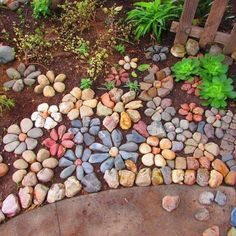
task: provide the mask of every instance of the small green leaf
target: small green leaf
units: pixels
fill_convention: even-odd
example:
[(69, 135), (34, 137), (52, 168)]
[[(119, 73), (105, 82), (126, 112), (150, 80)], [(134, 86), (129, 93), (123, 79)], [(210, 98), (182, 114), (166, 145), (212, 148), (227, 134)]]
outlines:
[(150, 65), (148, 64), (143, 64), (139, 65), (137, 69), (141, 72), (143, 72), (150, 68)]
[(131, 74), (131, 75), (133, 78), (137, 78), (137, 74), (134, 70)]

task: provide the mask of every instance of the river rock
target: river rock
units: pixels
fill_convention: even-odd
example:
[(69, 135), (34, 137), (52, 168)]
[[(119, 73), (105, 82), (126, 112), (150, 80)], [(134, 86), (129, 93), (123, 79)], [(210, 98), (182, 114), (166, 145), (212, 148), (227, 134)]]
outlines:
[(69, 177), (64, 183), (65, 187), (65, 193), (66, 197), (70, 197), (69, 198), (74, 196), (79, 193), (79, 192), (82, 188), (82, 186), (78, 180), (77, 180), (75, 176), (73, 176)]
[(151, 183), (151, 169), (149, 168), (145, 168), (141, 169), (138, 173), (136, 177), (135, 183), (137, 184), (135, 185), (142, 186), (149, 186)]
[(179, 205), (180, 201), (180, 197), (178, 195), (172, 196), (169, 195), (165, 196), (162, 200), (162, 206), (166, 211), (171, 212), (176, 209)]
[(23, 209), (26, 209), (30, 207), (32, 203), (33, 197), (33, 188), (31, 187), (23, 187), (25, 188), (20, 188), (19, 193), (18, 193), (21, 205)]
[(133, 171), (124, 170), (120, 170), (119, 173), (120, 180), (120, 184), (125, 187), (132, 187), (134, 185), (135, 177), (135, 173), (131, 172)]
[(35, 205), (41, 205), (44, 201), (46, 199), (47, 193), (49, 189), (48, 187), (42, 184), (37, 184), (34, 189), (34, 199), (33, 201)]
[(119, 184), (119, 178), (117, 170), (114, 168), (110, 169), (112, 170), (106, 170), (104, 176), (104, 178), (110, 188), (114, 188), (114, 189), (118, 188)]
[(53, 203), (57, 201), (62, 200), (65, 196), (65, 189), (64, 185), (60, 183), (57, 183), (52, 185), (48, 192), (47, 199), (48, 203)]
[(12, 47), (2, 45), (1, 47), (0, 45), (0, 64), (5, 64), (14, 60), (15, 58), (15, 53), (14, 48), (10, 48)]

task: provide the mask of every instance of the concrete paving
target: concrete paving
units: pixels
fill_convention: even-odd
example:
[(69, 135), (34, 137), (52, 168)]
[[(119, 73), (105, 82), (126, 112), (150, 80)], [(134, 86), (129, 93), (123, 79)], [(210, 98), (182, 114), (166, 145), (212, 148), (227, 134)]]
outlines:
[[(80, 196), (55, 203), (21, 214), (0, 226), (0, 236), (121, 236), (137, 236), (141, 235), (150, 236), (200, 236), (205, 229), (213, 225), (218, 225), (220, 228), (220, 236), (226, 236), (229, 227), (230, 215), (231, 210), (236, 204), (236, 193), (233, 188), (225, 187), (218, 188), (227, 195), (227, 206), (221, 207), (214, 203), (206, 208), (210, 211), (210, 219), (205, 222), (200, 222), (194, 219), (194, 215), (197, 209), (204, 207), (198, 203), (198, 198), (200, 193), (207, 190), (215, 192), (217, 190), (195, 186), (190, 187), (182, 185), (161, 185), (163, 186), (141, 187), (136, 187), (128, 189), (111, 190), (95, 194)], [(161, 208), (161, 200), (166, 195), (174, 195), (176, 194), (180, 195), (181, 201), (179, 207), (170, 214)]]

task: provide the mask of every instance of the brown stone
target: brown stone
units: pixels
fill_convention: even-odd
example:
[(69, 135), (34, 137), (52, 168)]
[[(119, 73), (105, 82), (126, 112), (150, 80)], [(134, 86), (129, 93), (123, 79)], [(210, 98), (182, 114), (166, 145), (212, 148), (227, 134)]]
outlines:
[(217, 159), (212, 162), (212, 167), (223, 175), (224, 177), (228, 174), (229, 170), (225, 164), (224, 162), (219, 159)]
[(137, 173), (137, 166), (136, 165), (132, 160), (128, 159), (129, 160), (125, 160), (125, 165), (127, 169), (135, 173)]
[(199, 168), (199, 164), (198, 160), (194, 157), (187, 157), (187, 168), (191, 170), (197, 170)]
[(168, 160), (172, 160), (175, 159), (175, 152), (174, 152), (170, 150), (166, 149), (161, 152), (163, 153), (161, 153), (164, 158)]
[(131, 128), (131, 119), (127, 113), (126, 112), (122, 112), (121, 114), (120, 121), (120, 127), (124, 130), (129, 130), (127, 129)]
[(234, 171), (230, 171), (225, 178), (225, 183), (232, 186), (236, 185), (236, 172)]
[(156, 76), (157, 80), (161, 80), (165, 78), (166, 76), (165, 72), (162, 70), (160, 70), (156, 72)]
[(155, 168), (152, 170), (152, 184), (155, 185), (159, 185), (163, 184), (163, 179), (162, 174), (160, 170), (161, 169)]
[(183, 170), (187, 168), (186, 162), (186, 158), (184, 157), (176, 157), (175, 162), (175, 168), (178, 169), (182, 169)]
[(200, 167), (203, 168), (208, 169), (209, 171), (210, 167), (210, 162), (208, 158), (204, 156), (199, 158)]
[(223, 180), (223, 178), (222, 174), (215, 170), (212, 170), (210, 173), (209, 186), (213, 188), (217, 188), (218, 187), (222, 184)]
[(147, 144), (148, 144), (155, 147), (159, 144), (159, 138), (155, 136), (150, 136), (147, 138), (147, 142), (146, 140)]
[(185, 173), (184, 180), (184, 184), (189, 185), (194, 185), (196, 181), (196, 171), (194, 170), (186, 170)]
[(157, 96), (157, 89), (155, 87), (151, 87), (147, 92), (147, 95), (153, 98)]
[(220, 236), (220, 234), (219, 227), (215, 225), (209, 228), (204, 231), (202, 236)]
[(0, 163), (0, 177), (2, 177), (6, 175), (9, 169), (7, 165), (4, 163)]

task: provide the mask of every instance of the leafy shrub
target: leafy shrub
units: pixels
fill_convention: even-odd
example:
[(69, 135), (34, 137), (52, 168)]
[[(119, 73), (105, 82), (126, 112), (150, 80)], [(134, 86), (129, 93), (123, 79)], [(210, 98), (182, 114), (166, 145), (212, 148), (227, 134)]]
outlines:
[(15, 105), (15, 101), (12, 99), (7, 98), (5, 95), (0, 95), (0, 116), (2, 112), (6, 109), (10, 109), (14, 107)]
[(159, 41), (161, 37), (162, 30), (165, 30), (167, 23), (175, 18), (179, 17), (182, 8), (178, 5), (176, 6), (172, 0), (155, 0), (151, 2), (140, 2), (134, 3), (135, 9), (129, 11), (127, 19), (135, 28), (134, 32), (136, 39), (139, 39), (149, 33), (150, 33)]
[(178, 62), (171, 68), (174, 73), (175, 77), (175, 80), (178, 81), (183, 80), (187, 80), (192, 79), (192, 77), (198, 74), (199, 70), (199, 66), (200, 64), (198, 58), (193, 59), (189, 58), (185, 58)]
[(210, 105), (217, 108), (223, 108), (227, 106), (226, 99), (229, 98), (233, 99), (236, 98), (236, 93), (233, 89), (233, 84), (232, 86), (233, 81), (231, 78), (227, 78), (226, 75), (221, 75), (218, 77), (213, 77), (212, 80), (204, 80), (202, 84), (200, 86), (199, 84), (200, 92), (200, 96), (201, 98), (207, 100), (202, 103), (206, 106)]
[(82, 90), (90, 88), (92, 86), (92, 82), (91, 79), (81, 79), (80, 87)]
[(204, 57), (200, 58), (200, 63), (201, 67), (200, 72), (200, 76), (204, 79), (210, 79), (214, 76), (219, 76), (223, 74), (227, 73), (228, 69), (228, 65), (223, 64), (222, 62), (223, 62), (225, 57), (221, 54), (216, 56), (209, 54), (205, 54)]
[(116, 51), (121, 54), (124, 54), (125, 52), (125, 46), (123, 44), (119, 44), (115, 46)]
[(115, 88), (115, 82), (113, 81), (109, 81), (104, 84), (104, 85), (107, 90), (113, 90), (111, 89)]
[(51, 14), (49, 7), (50, 7), (50, 0), (33, 0), (33, 4), (32, 2), (33, 8), (33, 16), (37, 19), (43, 16), (44, 17), (46, 17)]

